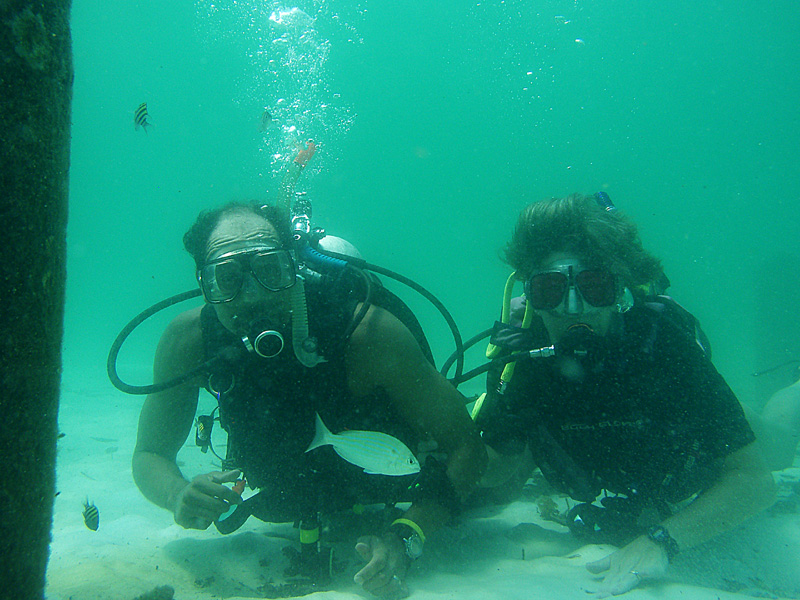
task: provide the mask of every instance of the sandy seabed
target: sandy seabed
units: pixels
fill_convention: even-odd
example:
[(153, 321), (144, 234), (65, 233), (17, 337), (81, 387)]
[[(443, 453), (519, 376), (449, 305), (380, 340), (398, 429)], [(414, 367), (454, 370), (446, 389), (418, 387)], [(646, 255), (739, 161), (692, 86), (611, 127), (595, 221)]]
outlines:
[[(266, 524), (252, 518), (235, 533), (223, 537), (213, 527), (205, 531), (185, 530), (174, 523), (170, 514), (144, 500), (132, 480), (130, 465), (141, 399), (126, 396), (102, 384), (92, 389), (65, 385), (61, 400), (58, 482), (47, 589), (47, 600), (131, 600), (160, 586), (172, 586), (175, 600), (270, 597), (287, 581), (282, 576), (289, 562), (283, 548), (297, 543), (297, 531), (289, 524)], [(412, 600), (475, 599), (582, 599), (594, 597), (603, 580), (585, 570), (585, 564), (614, 550), (609, 546), (582, 546), (563, 526), (543, 519), (531, 494), (506, 505), (479, 508), (465, 513), (457, 526), (445, 528), (426, 544), (425, 555), (413, 565), (407, 580)], [(664, 581), (645, 583), (625, 596), (634, 599), (720, 600), (745, 597), (800, 598), (800, 459), (793, 468), (774, 474), (780, 487), (777, 505), (733, 531), (678, 556)], [(360, 564), (346, 535), (331, 544), (340, 570), (329, 587), (304, 597), (335, 600), (368, 597), (351, 579)], [(199, 452), (192, 435), (178, 457), (183, 471), (188, 477), (220, 468), (212, 455)], [(85, 527), (82, 516), (83, 503), (87, 498), (100, 509), (100, 528), (95, 532)], [(556, 502), (566, 507), (566, 499), (555, 497)]]

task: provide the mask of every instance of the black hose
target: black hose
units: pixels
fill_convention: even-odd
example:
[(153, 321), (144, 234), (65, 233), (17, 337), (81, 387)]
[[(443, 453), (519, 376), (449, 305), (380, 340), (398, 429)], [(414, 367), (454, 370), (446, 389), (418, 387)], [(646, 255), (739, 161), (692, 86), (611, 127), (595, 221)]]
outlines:
[(455, 344), (456, 366), (455, 379), (460, 378), (463, 371), (464, 347), (460, 332), (452, 316), (443, 304), (433, 294), (416, 282), (406, 277), (388, 269), (369, 263), (363, 259), (325, 250), (323, 254), (334, 258), (338, 258), (347, 262), (356, 268), (368, 270), (391, 278), (409, 287), (427, 299), (438, 310), (449, 326)]
[(345, 331), (343, 337), (344, 339), (349, 340), (352, 334), (363, 319), (372, 303), (372, 283), (369, 276), (360, 269), (353, 268), (348, 264), (349, 267), (362, 277), (365, 285), (365, 298), (359, 311), (353, 318), (350, 324)]
[[(171, 297), (157, 303), (140, 313), (124, 327), (115, 340), (110, 349), (107, 362), (107, 373), (113, 385), (118, 389), (126, 393), (137, 395), (156, 393), (185, 382), (206, 370), (217, 358), (212, 358), (191, 371), (159, 384), (136, 386), (125, 383), (119, 378), (116, 368), (116, 362), (121, 347), (132, 331), (144, 321), (156, 313), (170, 306), (201, 295), (201, 289), (194, 289)], [(369, 263), (362, 259), (334, 252), (324, 251), (321, 255), (343, 261), (356, 270), (368, 270), (392, 278), (416, 291), (434, 305), (440, 312), (450, 328), (456, 348), (454, 353), (456, 365), (454, 380), (462, 379), (464, 355), (464, 347), (460, 333), (454, 319), (444, 305), (430, 292), (412, 280), (391, 270)], [(358, 314), (354, 316), (349, 332), (355, 328), (363, 318), (369, 306), (369, 300), (372, 292), (369, 277), (363, 275), (367, 288), (367, 298)], [(450, 361), (448, 368), (454, 362)]]
[[(489, 328), (472, 337), (463, 344), (463, 350), (462, 355), (479, 341), (491, 335), (493, 328)], [(444, 363), (440, 371), (441, 374), (446, 377), (449, 370), (452, 365), (458, 357), (457, 353), (455, 350)], [(471, 377), (466, 377), (467, 373), (460, 377), (460, 381), (466, 381), (480, 373), (477, 373)], [(454, 383), (455, 378), (450, 382)]]
[(503, 365), (523, 359), (527, 359), (531, 358), (531, 353), (528, 351), (522, 351), (502, 357), (499, 357), (481, 365), (465, 373), (458, 378), (450, 379), (451, 383), (457, 387), (461, 384), (482, 374), (487, 372), (495, 364)]
[(204, 371), (210, 361), (191, 371), (161, 383), (142, 386), (136, 386), (125, 383), (119, 378), (116, 368), (117, 357), (123, 344), (132, 331), (144, 321), (156, 313), (168, 307), (201, 295), (200, 288), (178, 294), (159, 302), (142, 312), (127, 324), (118, 335), (111, 347), (107, 361), (107, 373), (113, 385), (118, 389), (128, 394), (141, 395), (155, 393), (183, 383)]
[(769, 368), (756, 372), (752, 373), (752, 376), (757, 377), (776, 371), (784, 367), (794, 364), (800, 363), (800, 360), (794, 359), (796, 360), (790, 360)]

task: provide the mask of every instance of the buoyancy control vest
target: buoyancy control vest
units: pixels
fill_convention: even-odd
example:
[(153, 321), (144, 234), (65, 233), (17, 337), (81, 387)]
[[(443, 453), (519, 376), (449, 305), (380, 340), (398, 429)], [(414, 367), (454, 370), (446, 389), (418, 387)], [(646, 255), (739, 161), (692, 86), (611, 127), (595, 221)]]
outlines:
[[(251, 488), (271, 488), (283, 499), (310, 500), (323, 489), (338, 488), (347, 497), (347, 483), (368, 477), (370, 488), (380, 487), (381, 476), (365, 476), (359, 468), (344, 461), (328, 446), (305, 453), (315, 434), (315, 418), (317, 413), (331, 431), (360, 430), (380, 431), (396, 437), (414, 450), (418, 440), (383, 392), (377, 390), (365, 398), (353, 398), (348, 391), (345, 352), (349, 339), (345, 336), (357, 306), (366, 297), (361, 278), (345, 271), (333, 276), (326, 275), (306, 282), (310, 335), (315, 338), (324, 361), (311, 368), (303, 366), (288, 348), (268, 360), (246, 350), (240, 339), (221, 325), (212, 306), (206, 305), (200, 314), (206, 357), (221, 356), (223, 360), (214, 361), (206, 377), (206, 389), (218, 400), (220, 425), (228, 434), (226, 468), (242, 469)], [(401, 300), (374, 280), (370, 302), (392, 313), (413, 333), (426, 357), (433, 363), (432, 354), (421, 327), (411, 311)], [(339, 498), (345, 506), (355, 498)]]
[[(614, 347), (612, 339), (596, 337), (580, 351), (584, 354), (580, 358), (590, 369), (601, 368), (610, 369), (621, 374), (634, 372), (650, 360), (662, 331), (667, 328), (670, 336), (679, 335), (688, 343), (696, 343), (707, 358), (710, 353), (710, 344), (700, 328), (696, 318), (668, 296), (650, 296), (639, 300), (625, 323), (628, 330), (622, 344)], [(575, 499), (584, 502), (592, 502), (604, 488), (604, 483), (593, 472), (581, 467), (559, 443), (555, 432), (550, 430), (534, 404), (525, 403), (526, 422), (531, 422), (536, 431), (528, 439), (534, 459), (551, 485)], [(496, 366), (489, 371), (487, 385), (487, 397), (478, 420), (499, 418), (518, 419), (510, 412), (493, 412), (491, 404), (512, 401), (498, 385), (504, 364), (501, 357), (506, 354), (538, 348), (551, 343), (540, 319), (534, 319), (530, 328), (519, 327), (524, 310), (524, 299), (515, 299), (512, 303), (512, 317), (509, 324), (497, 323), (490, 343), (502, 348)], [(672, 500), (699, 479), (708, 477), (694, 456), (687, 456), (675, 473), (668, 473), (663, 482), (669, 489), (650, 489), (653, 495), (667, 497)], [(510, 452), (520, 452), (524, 445), (520, 439), (506, 449)], [(515, 425), (511, 422), (492, 426), (497, 431), (513, 429)], [(516, 385), (512, 385), (507, 389), (508, 394), (523, 393)], [(557, 358), (534, 359), (554, 362)], [(565, 347), (561, 351), (566, 352), (570, 349)]]

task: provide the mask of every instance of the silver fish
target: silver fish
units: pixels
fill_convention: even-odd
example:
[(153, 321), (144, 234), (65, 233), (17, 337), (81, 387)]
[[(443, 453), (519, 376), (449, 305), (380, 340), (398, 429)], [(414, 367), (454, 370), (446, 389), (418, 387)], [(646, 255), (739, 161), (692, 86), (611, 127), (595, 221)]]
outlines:
[(94, 504), (89, 502), (88, 497), (84, 503), (83, 519), (86, 527), (93, 531), (97, 531), (99, 527), (99, 510)]
[(264, 112), (262, 114), (259, 124), (259, 131), (263, 133), (267, 131), (272, 123), (272, 116), (268, 109), (265, 108)]
[(147, 133), (147, 127), (152, 126), (147, 120), (149, 116), (147, 109), (147, 102), (140, 104), (136, 110), (134, 116), (135, 130), (138, 130), (140, 127), (144, 129), (145, 133)]
[(364, 469), (365, 473), (398, 476), (414, 474), (420, 472), (420, 464), (410, 449), (398, 439), (380, 432), (353, 430), (345, 431), (339, 434), (333, 434), (325, 425), (317, 413), (316, 418), (316, 434), (306, 452), (325, 445), (331, 445), (336, 453), (345, 460)]

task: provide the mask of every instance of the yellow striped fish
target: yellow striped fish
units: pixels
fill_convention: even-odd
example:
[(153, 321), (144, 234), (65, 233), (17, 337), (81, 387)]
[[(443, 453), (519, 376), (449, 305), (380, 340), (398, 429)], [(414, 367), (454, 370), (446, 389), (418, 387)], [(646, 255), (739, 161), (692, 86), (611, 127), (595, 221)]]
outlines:
[(83, 519), (86, 527), (93, 531), (97, 531), (99, 527), (99, 510), (94, 504), (89, 502), (88, 497), (84, 503)]
[(147, 109), (147, 103), (145, 102), (139, 105), (134, 114), (135, 131), (136, 129), (137, 131), (140, 127), (144, 129), (145, 133), (147, 133), (147, 127), (152, 126), (147, 120), (149, 116)]
[(350, 430), (334, 435), (326, 426), (317, 413), (316, 418), (316, 435), (306, 452), (325, 445), (331, 445), (336, 453), (345, 460), (364, 469), (365, 473), (398, 476), (414, 474), (420, 472), (420, 464), (410, 449), (398, 439), (381, 432)]

